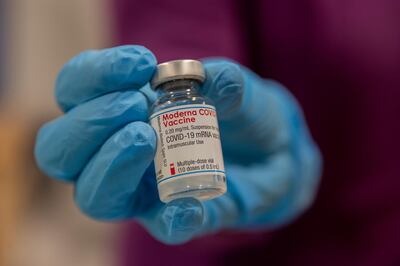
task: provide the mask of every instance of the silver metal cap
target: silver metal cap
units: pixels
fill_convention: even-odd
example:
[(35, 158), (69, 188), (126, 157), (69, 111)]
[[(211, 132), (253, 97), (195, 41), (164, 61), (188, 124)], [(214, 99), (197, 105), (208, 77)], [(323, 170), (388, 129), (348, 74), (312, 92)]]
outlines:
[(202, 64), (200, 61), (188, 59), (182, 60), (177, 60), (165, 62), (158, 65), (155, 73), (151, 81), (151, 86), (154, 90), (161, 84), (170, 81), (180, 79), (194, 79), (203, 82), (205, 79), (205, 72)]

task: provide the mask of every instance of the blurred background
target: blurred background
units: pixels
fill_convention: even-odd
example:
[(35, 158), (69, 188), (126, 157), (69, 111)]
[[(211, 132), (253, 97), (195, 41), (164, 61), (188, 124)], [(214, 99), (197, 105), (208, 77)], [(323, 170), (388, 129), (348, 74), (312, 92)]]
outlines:
[(25, 265), (113, 265), (115, 244), (114, 237), (115, 225), (96, 222), (81, 215), (73, 203), (72, 187), (49, 179), (41, 174), (35, 166), (32, 152), (36, 131), (43, 122), (51, 119), (60, 114), (53, 97), (54, 80), (61, 66), (70, 58), (82, 50), (109, 47), (111, 40), (110, 31), (111, 23), (104, 0), (72, 0), (64, 1), (42, 0), (0, 0), (0, 160), (0, 266)]
[[(223, 244), (240, 243), (239, 250), (229, 249), (231, 265), (241, 262), (239, 255), (244, 255), (246, 264), (251, 259), (263, 258), (263, 264), (276, 265), (400, 265), (400, 195), (399, 146), (400, 124), (400, 2), (396, 0), (302, 0), (220, 0), (191, 1), (189, 6), (181, 3), (187, 1), (125, 0), (0, 0), (0, 266), (115, 265), (123, 252), (128, 266), (133, 256), (147, 258), (143, 250), (134, 247), (156, 248), (161, 262), (166, 255), (187, 251), (186, 246), (181, 249), (167, 248), (149, 237), (142, 229), (121, 232), (121, 225), (97, 222), (87, 218), (74, 206), (71, 186), (51, 180), (40, 173), (35, 165), (32, 152), (36, 132), (43, 123), (61, 114), (54, 101), (53, 86), (58, 71), (67, 60), (83, 50), (104, 48), (119, 44), (136, 43), (143, 44), (155, 53), (160, 61), (178, 58), (198, 58), (217, 55), (230, 57), (248, 66), (262, 76), (278, 80), (288, 87), (297, 98), (302, 106), (314, 137), (321, 148), (324, 158), (324, 174), (317, 199), (311, 210), (295, 223), (253, 243), (247, 242), (240, 237), (229, 239), (224, 235), (216, 236), (227, 240)], [(208, 253), (204, 247), (212, 242), (206, 238), (195, 242), (193, 254), (212, 254), (219, 260), (218, 248)]]

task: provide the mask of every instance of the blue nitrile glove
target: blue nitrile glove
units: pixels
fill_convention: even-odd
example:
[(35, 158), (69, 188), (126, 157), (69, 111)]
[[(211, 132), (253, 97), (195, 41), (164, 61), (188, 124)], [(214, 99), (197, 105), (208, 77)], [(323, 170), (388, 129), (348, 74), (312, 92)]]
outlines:
[(272, 228), (288, 223), (304, 211), (311, 203), (317, 187), (321, 165), (319, 151), (310, 136), (300, 110), (292, 96), (278, 83), (262, 79), (250, 71), (232, 62), (222, 59), (204, 60), (207, 77), (202, 89), (205, 95), (214, 100), (218, 112), (228, 185), (228, 192), (221, 197), (202, 203), (194, 199), (178, 199), (166, 205), (159, 201), (153, 163), (156, 145), (156, 135), (148, 123), (148, 110), (155, 97), (148, 84), (156, 67), (156, 60), (152, 53), (141, 46), (122, 46), (104, 50), (84, 52), (67, 63), (59, 74), (56, 84), (56, 98), (65, 114), (43, 126), (38, 133), (35, 153), (38, 164), (45, 173), (54, 178), (70, 182), (75, 185), (75, 201), (82, 211), (91, 217), (102, 220), (118, 220), (135, 219), (142, 223), (154, 237), (166, 243), (177, 244), (190, 240), (194, 237), (224, 229), (242, 229)]

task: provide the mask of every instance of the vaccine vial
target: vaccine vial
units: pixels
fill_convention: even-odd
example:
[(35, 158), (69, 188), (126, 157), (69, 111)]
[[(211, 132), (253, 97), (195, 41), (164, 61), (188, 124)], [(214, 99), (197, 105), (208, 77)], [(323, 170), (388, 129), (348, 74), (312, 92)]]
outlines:
[(151, 108), (150, 123), (157, 135), (157, 148), (154, 162), (160, 201), (167, 202), (178, 198), (191, 197), (201, 200), (208, 200), (220, 196), (226, 192), (226, 180), (216, 110), (211, 100), (202, 95), (199, 89), (205, 78), (205, 73), (202, 63), (196, 60), (176, 60), (159, 64), (151, 82), (151, 88), (157, 92), (158, 97)]

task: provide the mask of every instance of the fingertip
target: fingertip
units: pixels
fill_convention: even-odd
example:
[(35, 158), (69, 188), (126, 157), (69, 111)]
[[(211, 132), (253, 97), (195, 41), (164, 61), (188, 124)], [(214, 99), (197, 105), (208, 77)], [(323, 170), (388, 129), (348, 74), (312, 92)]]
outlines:
[(144, 122), (139, 121), (135, 121), (125, 126), (125, 128), (117, 133), (113, 139), (114, 143), (120, 148), (122, 149), (131, 147), (135, 147), (136, 149), (140, 149), (142, 155), (151, 154), (149, 155), (153, 156), (156, 148), (156, 136), (153, 128), (148, 124)]
[(124, 86), (130, 86), (134, 88), (139, 88), (150, 80), (156, 67), (157, 61), (153, 53), (143, 46), (135, 45), (125, 45), (121, 46), (115, 47), (105, 51), (104, 64), (110, 63), (110, 73), (104, 76), (104, 82), (107, 84), (116, 84), (120, 83)]
[(51, 121), (42, 126), (37, 132), (34, 150), (34, 156), (36, 164), (41, 171), (47, 176), (59, 180), (69, 182), (75, 177), (70, 174), (65, 172), (54, 166), (57, 165), (59, 159), (63, 159), (53, 155), (55, 154), (52, 152), (58, 148), (56, 147), (52, 147), (48, 146), (48, 136), (52, 134), (48, 131), (51, 131)]
[(211, 58), (203, 60), (204, 67), (206, 72), (206, 81), (212, 82), (214, 80), (218, 78), (218, 81), (222, 81), (231, 84), (243, 84), (243, 76), (239, 64), (232, 60), (223, 58)]
[(204, 212), (202, 203), (196, 199), (192, 198), (183, 198), (181, 199), (177, 199), (168, 203), (163, 209), (158, 217), (159, 227), (163, 242), (170, 244), (181, 244), (190, 240), (199, 232), (203, 224), (204, 216)]

